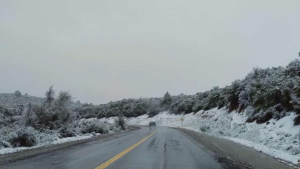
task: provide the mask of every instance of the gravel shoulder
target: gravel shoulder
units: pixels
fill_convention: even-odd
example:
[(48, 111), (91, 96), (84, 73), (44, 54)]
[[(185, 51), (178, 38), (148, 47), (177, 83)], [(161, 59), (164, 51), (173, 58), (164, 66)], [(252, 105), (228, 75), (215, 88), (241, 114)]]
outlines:
[(140, 129), (139, 127), (135, 126), (130, 126), (129, 130), (124, 132), (112, 134), (108, 134), (94, 137), (86, 139), (69, 142), (63, 143), (61, 144), (44, 146), (36, 148), (23, 150), (18, 152), (1, 155), (0, 156), (0, 165), (1, 165), (24, 159), (48, 153), (54, 151), (59, 150), (80, 144), (91, 142), (99, 139), (103, 139), (108, 138), (113, 136), (122, 134)]
[(289, 169), (300, 168), (296, 166), (291, 166), (284, 164), (269, 156), (262, 153), (256, 151), (250, 148), (228, 140), (216, 137), (203, 134), (190, 130), (186, 129), (178, 128), (184, 135), (188, 137), (192, 140), (198, 143), (204, 150), (206, 149), (208, 153), (214, 153), (210, 155), (215, 157), (222, 166), (226, 169)]

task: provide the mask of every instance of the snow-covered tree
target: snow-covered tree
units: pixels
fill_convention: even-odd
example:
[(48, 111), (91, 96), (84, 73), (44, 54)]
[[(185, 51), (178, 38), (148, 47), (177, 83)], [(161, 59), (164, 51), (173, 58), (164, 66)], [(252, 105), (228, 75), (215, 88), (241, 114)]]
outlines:
[(300, 76), (300, 60), (298, 59), (296, 59), (290, 63), (286, 68), (286, 71), (285, 72), (287, 76), (295, 77), (296, 76)]
[(16, 97), (21, 97), (22, 95), (20, 91), (18, 90), (16, 90), (14, 94)]
[(172, 103), (172, 98), (170, 94), (168, 93), (170, 92), (166, 92), (166, 94), (164, 96), (161, 104), (163, 105), (161, 106), (167, 106), (167, 107), (171, 105)]
[(53, 86), (50, 86), (48, 92), (47, 90), (45, 94), (46, 96), (46, 102), (48, 105), (48, 106), (52, 104), (55, 99), (55, 91), (53, 90)]

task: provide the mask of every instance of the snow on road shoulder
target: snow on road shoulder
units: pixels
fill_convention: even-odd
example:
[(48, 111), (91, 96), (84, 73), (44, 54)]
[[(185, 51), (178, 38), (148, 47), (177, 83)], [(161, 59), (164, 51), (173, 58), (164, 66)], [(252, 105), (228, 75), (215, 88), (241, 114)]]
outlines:
[(294, 126), (293, 121), (296, 116), (296, 114), (292, 112), (288, 115), (278, 120), (273, 119), (266, 123), (258, 124), (256, 122), (250, 123), (245, 123), (246, 119), (247, 119), (246, 112), (242, 113), (235, 113), (237, 112), (228, 113), (226, 109), (213, 109), (206, 111), (200, 111), (194, 114), (180, 115), (169, 114), (168, 112), (163, 112), (155, 116), (150, 118), (146, 115), (140, 116), (136, 118), (128, 118), (127, 120), (128, 124), (137, 125), (147, 125), (151, 120), (161, 126), (180, 127), (190, 129), (195, 131), (228, 139), (252, 148), (276, 158), (296, 164), (298, 164), (298, 159), (300, 159), (300, 148), (299, 144), (300, 134), (299, 135), (300, 126)]
[(72, 137), (69, 137), (56, 140), (57, 141), (43, 143), (36, 146), (30, 147), (24, 147), (8, 148), (4, 148), (0, 149), (0, 155), (12, 153), (21, 151), (23, 150), (34, 149), (46, 146), (56, 145), (65, 143), (75, 141), (91, 138), (94, 136), (91, 134), (88, 135)]
[[(72, 137), (67, 137), (63, 138), (59, 136), (61, 135), (56, 131), (52, 131), (48, 130), (43, 132), (40, 132), (32, 128), (29, 128), (30, 132), (35, 136), (36, 144), (35, 146), (29, 147), (13, 147), (6, 141), (4, 140), (9, 140), (9, 138), (16, 134), (11, 131), (14, 129), (10, 129), (4, 132), (9, 133), (6, 137), (6, 139), (1, 139), (1, 136), (5, 137), (2, 135), (0, 135), (0, 155), (23, 151), (23, 150), (34, 149), (47, 146), (57, 145), (65, 143), (70, 142), (87, 139), (97, 136), (101, 135), (101, 134), (93, 131), (87, 133), (82, 131), (100, 128), (104, 131), (108, 131), (103, 133), (102, 134), (110, 134), (122, 132), (121, 128), (116, 126), (115, 121), (118, 118), (111, 118), (105, 118), (99, 119), (95, 118), (85, 119), (80, 119), (80, 120), (75, 123), (77, 123), (77, 127), (72, 130), (76, 131), (76, 135)], [(1, 148), (1, 143), (9, 144), (9, 146), (4, 147), (2, 146)]]
[(255, 143), (250, 141), (237, 138), (225, 137), (221, 137), (230, 140), (248, 147), (250, 147), (256, 150), (257, 151), (261, 152), (268, 155), (278, 159), (282, 159), (282, 160), (290, 162), (294, 164), (298, 164), (299, 156), (296, 156), (291, 154), (287, 152), (282, 151), (270, 148), (261, 144)]

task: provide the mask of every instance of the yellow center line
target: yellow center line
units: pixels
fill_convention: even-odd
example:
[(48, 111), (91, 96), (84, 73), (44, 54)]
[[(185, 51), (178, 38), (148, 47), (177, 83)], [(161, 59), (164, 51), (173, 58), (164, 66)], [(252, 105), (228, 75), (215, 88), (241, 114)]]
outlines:
[(114, 162), (116, 161), (123, 156), (132, 150), (139, 145), (145, 141), (157, 132), (157, 130), (155, 131), (148, 136), (137, 143), (133, 145), (117, 155), (113, 157), (99, 166), (94, 169), (104, 169), (110, 165)]

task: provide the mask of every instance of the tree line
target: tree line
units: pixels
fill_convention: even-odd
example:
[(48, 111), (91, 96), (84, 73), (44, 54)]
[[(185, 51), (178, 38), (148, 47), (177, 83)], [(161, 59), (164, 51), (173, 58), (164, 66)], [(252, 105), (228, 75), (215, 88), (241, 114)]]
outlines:
[[(251, 122), (264, 123), (272, 118), (279, 119), (283, 117), (288, 113), (292, 111), (300, 114), (300, 61), (297, 59), (291, 62), (285, 67), (276, 67), (263, 69), (259, 68), (254, 68), (244, 79), (232, 81), (232, 84), (222, 88), (218, 87), (214, 87), (208, 91), (196, 93), (195, 95), (184, 95), (184, 94), (172, 96), (167, 92), (164, 97), (158, 98), (125, 99), (100, 105), (82, 104), (76, 107), (76, 111), (80, 113), (80, 115), (86, 118), (97, 117), (97, 118), (117, 116), (122, 115), (128, 117), (135, 117), (140, 115), (147, 114), (150, 116), (154, 116), (160, 112), (165, 111), (176, 114), (197, 112), (201, 110), (205, 111), (214, 108), (226, 108), (230, 112), (235, 111), (239, 113), (247, 113), (248, 118), (247, 122)], [(295, 120), (295, 124), (300, 124), (300, 117)]]

